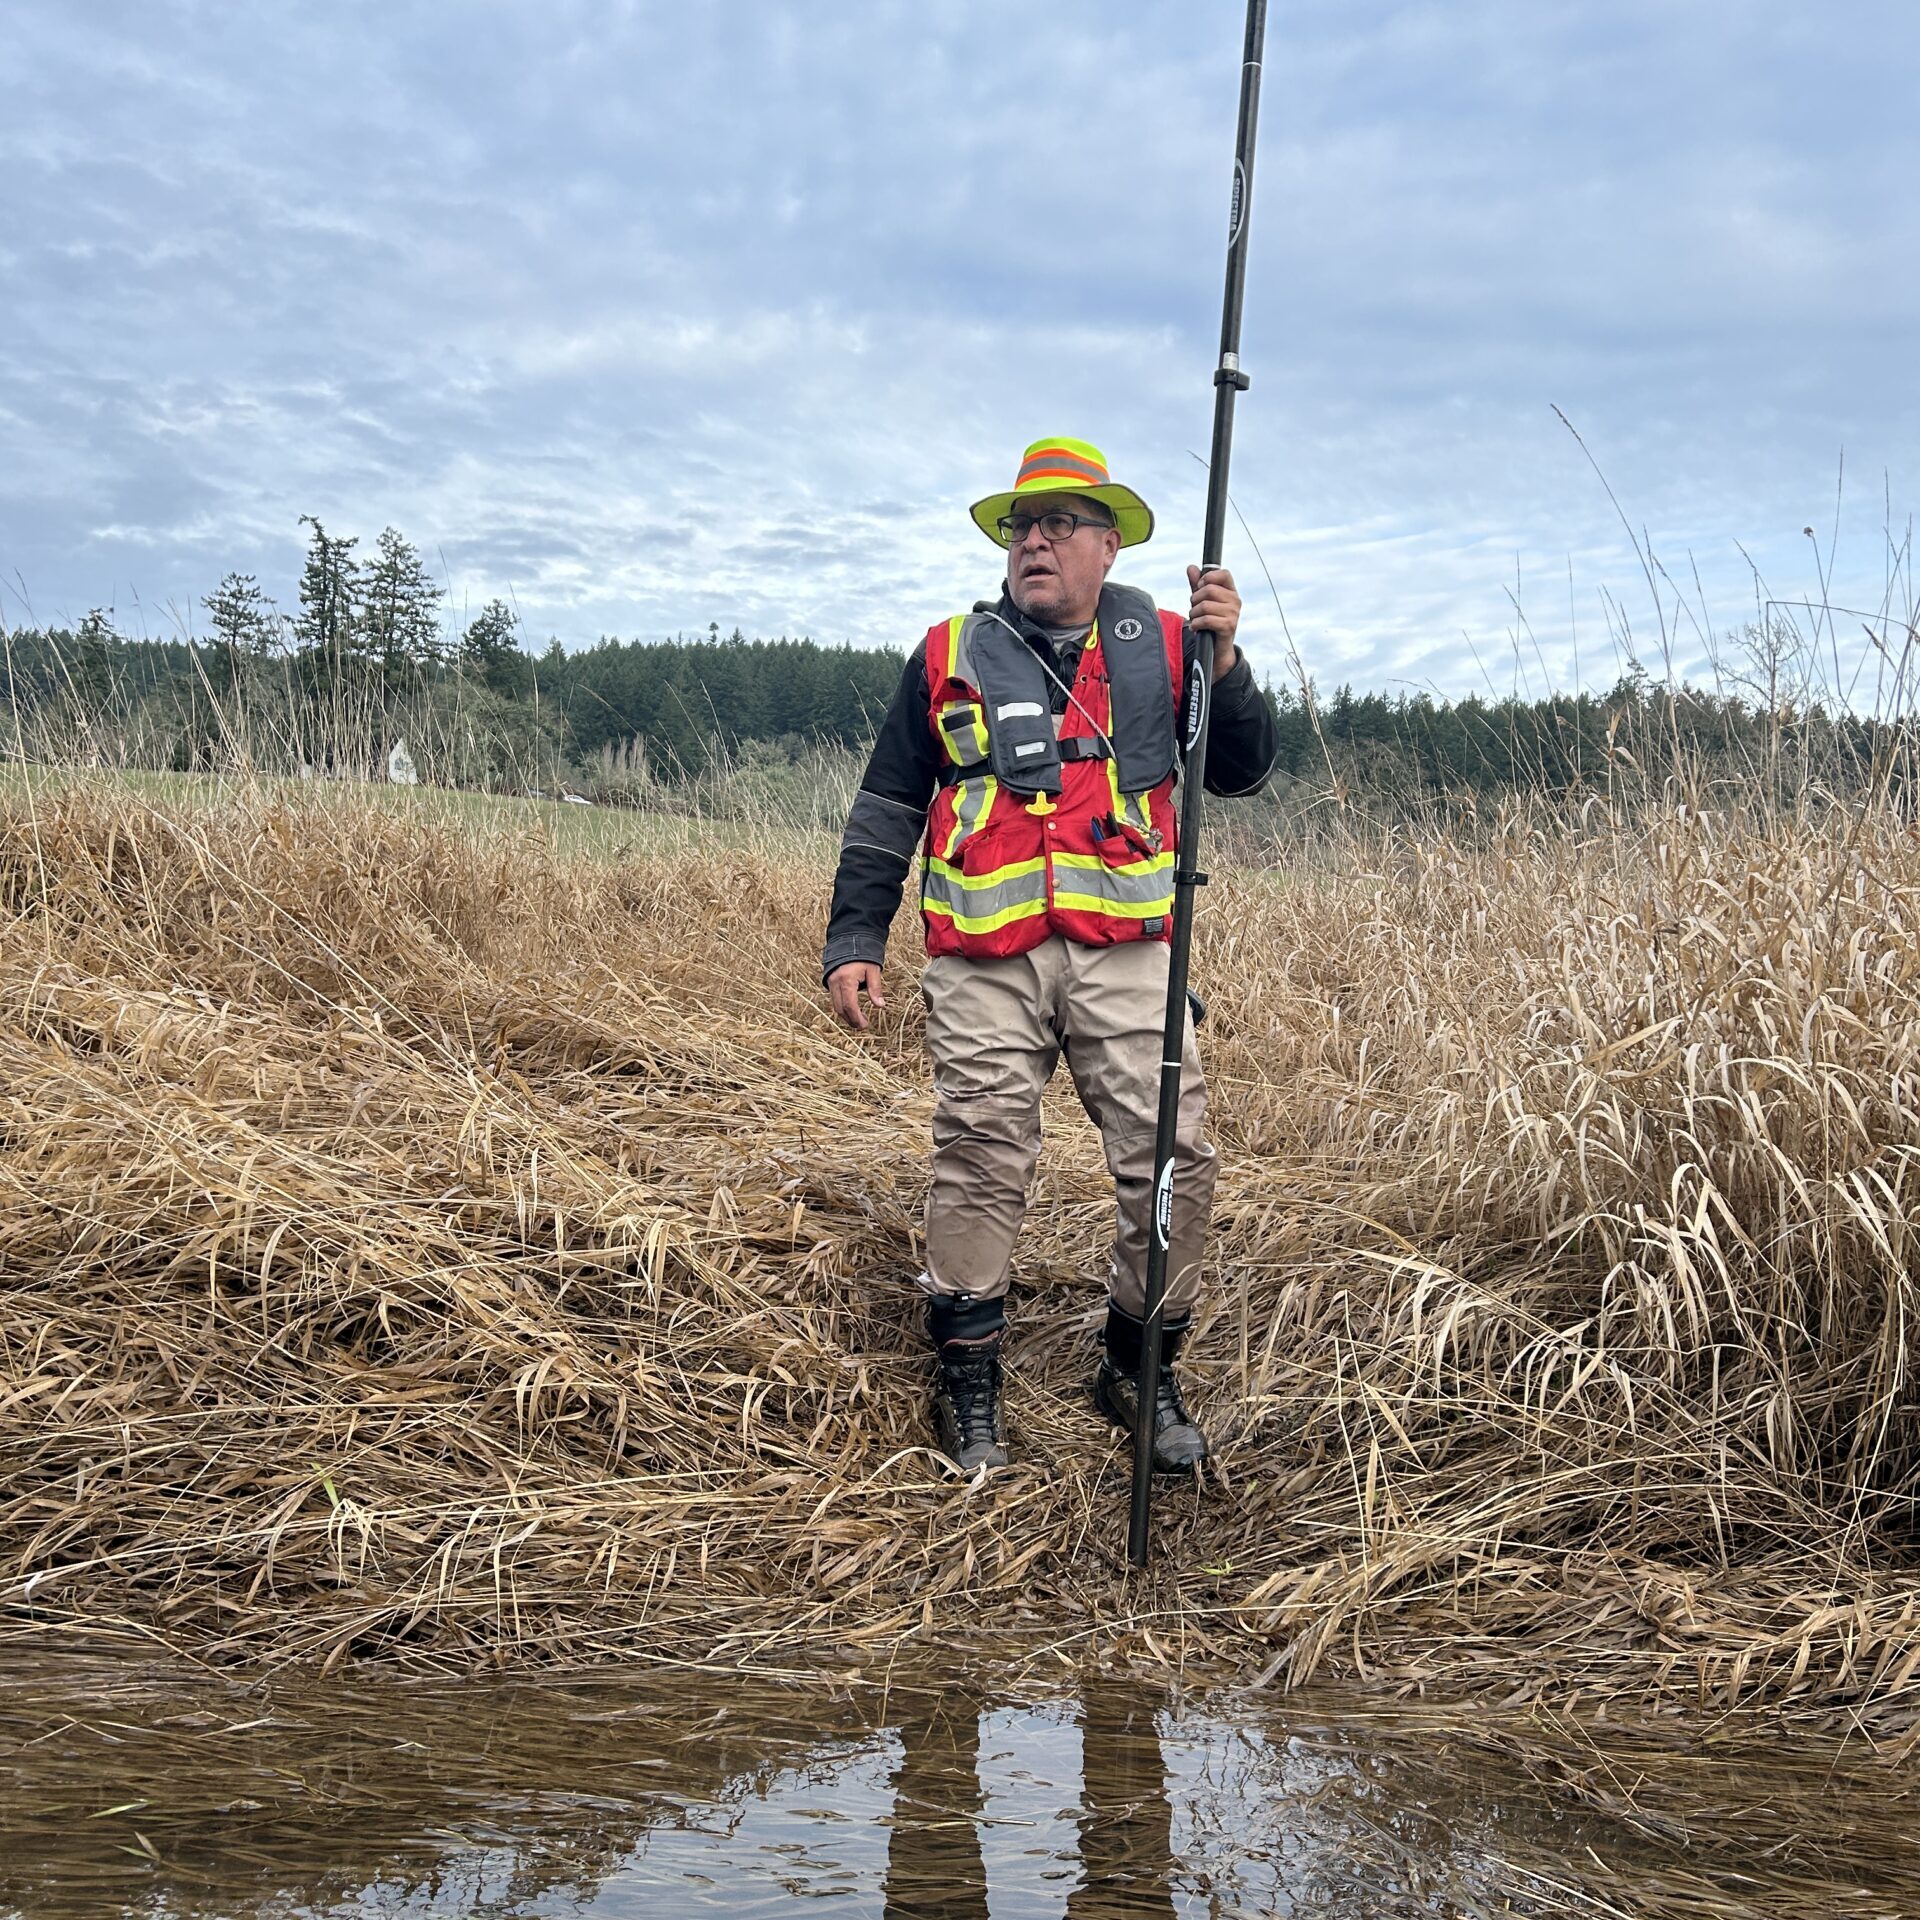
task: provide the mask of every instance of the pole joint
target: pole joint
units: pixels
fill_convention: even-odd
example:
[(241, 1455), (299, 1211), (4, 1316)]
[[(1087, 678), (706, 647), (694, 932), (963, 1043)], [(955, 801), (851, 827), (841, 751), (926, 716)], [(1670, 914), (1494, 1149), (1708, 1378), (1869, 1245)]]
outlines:
[(1251, 379), (1249, 375), (1237, 367), (1223, 366), (1217, 369), (1213, 377), (1213, 384), (1217, 387), (1231, 387), (1240, 392), (1246, 392), (1251, 387)]

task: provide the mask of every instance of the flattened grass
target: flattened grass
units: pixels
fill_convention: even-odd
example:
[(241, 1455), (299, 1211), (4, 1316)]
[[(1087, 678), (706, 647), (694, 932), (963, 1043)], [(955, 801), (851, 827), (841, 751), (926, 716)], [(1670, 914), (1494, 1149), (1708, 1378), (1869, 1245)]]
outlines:
[(283, 787), (184, 797), (80, 780), (0, 791), (0, 1603), (43, 1622), (121, 1621), (204, 1657), (251, 1662), (379, 1657), (422, 1668), (613, 1658), (637, 1648), (710, 1662), (870, 1662), (948, 1636), (1208, 1664), (1291, 1683), (1317, 1670), (1589, 1700), (1682, 1695), (1857, 1719), (1903, 1749), (1914, 1738), (1920, 1583), (1915, 1551), (1914, 1196), (1920, 1161), (1920, 843), (1900, 820), (1855, 812), (1746, 826), (1688, 815), (1496, 832), (1483, 847), (1385, 840), (1285, 887), (1218, 877), (1197, 951), (1223, 1170), (1213, 1283), (1193, 1354), (1199, 1404), (1222, 1449), (1211, 1485), (1160, 1495), (1155, 1567), (1132, 1577), (1122, 1555), (1126, 1455), (1087, 1404), (1110, 1198), (1091, 1131), (1058, 1099), (1017, 1274), (1009, 1472), (961, 1483), (931, 1454), (912, 1297), (929, 1101), (904, 919), (886, 1022), (860, 1042), (832, 1028), (815, 981), (832, 847), (802, 834), (699, 838), (584, 859), (539, 830), (482, 831), (427, 806)]

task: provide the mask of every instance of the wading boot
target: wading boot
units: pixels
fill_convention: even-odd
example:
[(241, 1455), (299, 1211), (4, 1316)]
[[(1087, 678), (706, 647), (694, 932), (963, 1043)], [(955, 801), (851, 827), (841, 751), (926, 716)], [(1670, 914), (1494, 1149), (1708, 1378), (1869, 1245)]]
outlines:
[(928, 1328), (935, 1347), (938, 1369), (932, 1408), (935, 1431), (942, 1450), (963, 1471), (1008, 1465), (1001, 1400), (1004, 1311), (1002, 1300), (981, 1301), (967, 1295), (936, 1296), (928, 1306)]
[[(1154, 1403), (1152, 1465), (1157, 1473), (1192, 1473), (1209, 1455), (1207, 1439), (1185, 1407), (1173, 1366), (1190, 1324), (1189, 1320), (1163, 1322), (1161, 1363)], [(1111, 1303), (1105, 1331), (1105, 1351), (1094, 1384), (1095, 1404), (1112, 1422), (1132, 1433), (1140, 1389), (1143, 1323)]]

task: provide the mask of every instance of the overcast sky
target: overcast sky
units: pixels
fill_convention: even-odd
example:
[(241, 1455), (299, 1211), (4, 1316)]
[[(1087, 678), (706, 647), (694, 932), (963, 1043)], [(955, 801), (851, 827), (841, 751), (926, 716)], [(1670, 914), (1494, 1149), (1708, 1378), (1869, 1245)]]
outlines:
[[(0, 158), (0, 619), (52, 624), (110, 604), (127, 630), (173, 631), (230, 567), (292, 604), (307, 512), (366, 543), (392, 522), (425, 550), (459, 608), (508, 595), (537, 642), (721, 627), (900, 646), (998, 583), (997, 556), (964, 515), (1042, 433), (1092, 438), (1159, 511), (1161, 532), (1122, 571), (1176, 605), (1199, 540), (1242, 18), (1239, 0), (1056, 0), (1026, 9), (916, 0), (410, 5), (10, 0)], [(1756, 594), (1816, 598), (1877, 612), (1919, 483), (1920, 197), (1914, 0), (1276, 0), (1271, 15), (1233, 491), (1273, 574), (1303, 664), (1320, 682), (1447, 691), (1612, 681), (1623, 627), (1657, 672), (1663, 617), (1681, 670), (1701, 671), (1702, 639), (1754, 618)], [(1273, 598), (1237, 523), (1226, 555), (1247, 590), (1249, 650), (1276, 680), (1290, 672)], [(1608, 496), (1557, 404), (1674, 580), (1661, 613)], [(1847, 661), (1867, 645), (1852, 615), (1835, 625)]]

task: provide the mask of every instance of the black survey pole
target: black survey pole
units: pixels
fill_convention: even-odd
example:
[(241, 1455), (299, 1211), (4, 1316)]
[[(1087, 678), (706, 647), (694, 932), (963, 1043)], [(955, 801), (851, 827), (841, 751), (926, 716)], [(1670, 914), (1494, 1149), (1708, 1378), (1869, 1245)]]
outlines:
[[(1179, 842), (1176, 859), (1169, 977), (1156, 1132), (1152, 1216), (1148, 1254), (1128, 1544), (1129, 1559), (1137, 1567), (1146, 1563), (1151, 1496), (1153, 1427), (1164, 1331), (1164, 1293), (1172, 1224), (1174, 1147), (1181, 1088), (1181, 1064), (1188, 1017), (1187, 985), (1196, 888), (1207, 883), (1198, 861), (1214, 645), (1214, 635), (1195, 629), (1195, 649), (1181, 714), (1185, 748)], [(1241, 80), (1219, 361), (1214, 376), (1215, 402), (1202, 554), (1203, 569), (1219, 567), (1223, 550), (1235, 396), (1251, 384), (1238, 363), (1267, 0), (1248, 0)]]

